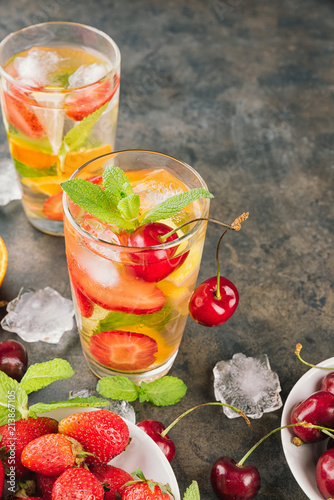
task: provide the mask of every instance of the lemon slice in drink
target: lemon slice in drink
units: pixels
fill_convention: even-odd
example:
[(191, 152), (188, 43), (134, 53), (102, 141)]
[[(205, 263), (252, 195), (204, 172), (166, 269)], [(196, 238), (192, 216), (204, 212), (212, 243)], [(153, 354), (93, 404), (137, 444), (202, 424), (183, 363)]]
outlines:
[(178, 269), (174, 271), (168, 276), (168, 280), (172, 282), (177, 285), (181, 284), (184, 281), (193, 273), (200, 264), (202, 254), (202, 250), (201, 246), (197, 245), (192, 247), (186, 259), (182, 265)]

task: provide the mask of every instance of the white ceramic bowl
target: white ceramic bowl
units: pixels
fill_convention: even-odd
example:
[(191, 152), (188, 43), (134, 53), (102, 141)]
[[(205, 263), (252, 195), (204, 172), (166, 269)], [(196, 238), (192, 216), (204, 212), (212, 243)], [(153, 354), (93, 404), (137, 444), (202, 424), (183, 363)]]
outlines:
[[(126, 421), (130, 432), (131, 442), (125, 451), (118, 456), (111, 460), (110, 464), (123, 469), (130, 473), (135, 472), (138, 467), (142, 470), (144, 474), (148, 479), (152, 479), (163, 484), (169, 484), (176, 500), (180, 500), (180, 494), (177, 481), (172, 468), (170, 464), (163, 453), (153, 440), (141, 429), (131, 422)], [(55, 410), (40, 415), (56, 419), (59, 421), (71, 414), (86, 411), (93, 411), (97, 408), (84, 408), (74, 407), (72, 408), (64, 408)]]
[[(326, 445), (324, 441), (314, 444), (307, 444), (297, 447), (291, 443), (291, 439), (294, 435), (290, 429), (285, 429), (281, 431), (282, 444), (285, 456), (292, 473), (301, 488), (310, 500), (324, 500), (317, 487), (315, 476), (316, 463), (321, 454), (326, 449)], [(312, 368), (305, 373), (297, 382), (292, 389), (284, 405), (281, 422), (282, 426), (290, 424), (290, 415), (293, 408), (297, 403), (305, 399), (318, 390), (321, 380), (329, 371), (316, 368)], [(318, 364), (323, 367), (334, 367), (334, 358), (330, 358)]]

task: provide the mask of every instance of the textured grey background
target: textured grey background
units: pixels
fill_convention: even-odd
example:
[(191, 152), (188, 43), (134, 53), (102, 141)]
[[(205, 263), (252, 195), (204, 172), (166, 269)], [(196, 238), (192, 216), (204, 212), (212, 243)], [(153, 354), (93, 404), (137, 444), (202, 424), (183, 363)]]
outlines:
[[(251, 216), (240, 233), (229, 234), (221, 252), (222, 273), (236, 284), (240, 293), (240, 304), (234, 316), (223, 326), (208, 330), (189, 320), (180, 351), (171, 374), (182, 378), (188, 386), (187, 396), (178, 405), (164, 409), (135, 403), (138, 419), (157, 418), (167, 424), (183, 411), (196, 404), (213, 400), (212, 369), (216, 362), (240, 352), (253, 356), (267, 352), (273, 369), (280, 375), (283, 401), (306, 368), (295, 359), (294, 348), (297, 342), (302, 342), (304, 356), (316, 363), (333, 355), (334, 260), (333, 256), (334, 94), (334, 2), (327, 0), (180, 0), (123, 0), (85, 1), (51, 0), (0, 0), (0, 37), (29, 24), (52, 20), (67, 20), (93, 25), (115, 38), (122, 53), (121, 96), (117, 148), (148, 148), (171, 154), (191, 164), (203, 175), (215, 197), (211, 210), (212, 217), (228, 222), (247, 209)], [(280, 424), (281, 410), (265, 415), (248, 429), (241, 420), (227, 420), (219, 408), (201, 408), (183, 420), (171, 433), (178, 449), (173, 465), (182, 494), (193, 478), (198, 481), (202, 500), (214, 499), (209, 480), (211, 465), (219, 456), (227, 454), (238, 460), (263, 435)], [(27, 223), (19, 201), (0, 208), (0, 233), (10, 250), (8, 272), (0, 291), (0, 300), (11, 300), (22, 286), (40, 288), (50, 285), (66, 296), (70, 296), (63, 241), (38, 232)], [(286, 465), (279, 437), (277, 433), (264, 443), (247, 461), (259, 467), (262, 478), (262, 488), (257, 499), (306, 499)], [(70, 388), (95, 387), (97, 379), (84, 367), (77, 336), (73, 329), (56, 347), (41, 343), (27, 345), (31, 364), (60, 355), (70, 361), (77, 374), (69, 381), (56, 384), (31, 397), (31, 402), (65, 398)], [(200, 278), (204, 279), (215, 273), (214, 253), (220, 229), (210, 226)], [(0, 126), (0, 155), (8, 155), (5, 131)], [(15, 334), (1, 333), (1, 339), (16, 338)]]

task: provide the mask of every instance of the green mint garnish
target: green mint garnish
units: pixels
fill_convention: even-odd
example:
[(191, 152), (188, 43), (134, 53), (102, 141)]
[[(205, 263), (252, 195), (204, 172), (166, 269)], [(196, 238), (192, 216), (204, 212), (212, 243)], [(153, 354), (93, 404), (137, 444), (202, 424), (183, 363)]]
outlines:
[(197, 481), (193, 480), (189, 487), (187, 489), (183, 497), (183, 500), (200, 500), (200, 494)]
[(57, 408), (80, 407), (100, 407), (109, 405), (108, 400), (93, 396), (85, 398), (78, 397), (70, 399), (66, 401), (53, 402), (46, 404), (40, 402), (28, 407), (28, 396), (31, 392), (36, 391), (58, 380), (69, 378), (74, 374), (72, 367), (66, 360), (56, 358), (52, 360), (42, 363), (38, 363), (30, 366), (21, 381), (19, 383), (0, 370), (0, 426), (13, 422), (22, 418), (26, 418), (31, 417), (36, 418), (38, 413), (48, 412)]
[(116, 376), (112, 377), (108, 376), (100, 379), (97, 385), (97, 391), (103, 396), (111, 399), (133, 401), (139, 398), (140, 402), (148, 401), (157, 406), (167, 406), (176, 404), (186, 394), (187, 388), (183, 381), (175, 377), (167, 376), (161, 378), (150, 383), (142, 382), (139, 387), (133, 382), (126, 377), (122, 376)]
[(74, 398), (64, 401), (52, 402), (47, 404), (45, 403), (38, 403), (33, 405), (29, 407), (29, 415), (32, 416), (38, 413), (44, 413), (49, 412), (55, 409), (61, 408), (76, 407), (101, 407), (108, 406), (109, 402), (102, 398), (98, 398), (94, 396), (84, 398), (86, 397), (78, 397)]
[(19, 419), (23, 415), (27, 416), (27, 408), (28, 398), (27, 394), (17, 381), (13, 379), (0, 370), (0, 424), (1, 426)]
[(90, 131), (93, 126), (103, 113), (109, 104), (109, 100), (108, 102), (84, 118), (71, 129), (68, 131), (63, 140), (58, 153), (60, 159), (61, 165), (61, 170), (64, 171), (64, 163), (67, 152), (75, 151), (79, 149), (83, 146), (89, 135)]
[(150, 222), (156, 222), (161, 220), (168, 219), (178, 213), (184, 208), (193, 202), (201, 198), (213, 198), (212, 194), (206, 190), (201, 188), (196, 188), (173, 196), (142, 214), (140, 211), (140, 200), (139, 195), (135, 194), (126, 175), (120, 168), (113, 166), (108, 166), (105, 170), (102, 177), (102, 183), (103, 187), (92, 183), (83, 179), (72, 179), (60, 184), (72, 201), (78, 205), (91, 215), (98, 218), (102, 222), (114, 225), (121, 229), (133, 230), (140, 225)]
[(42, 363), (38, 363), (30, 366), (22, 379), (20, 383), (21, 388), (28, 394), (37, 391), (58, 380), (73, 377), (74, 372), (69, 363), (65, 360), (58, 358)]
[(51, 167), (45, 168), (33, 168), (26, 165), (13, 158), (13, 160), (15, 167), (17, 171), (20, 175), (21, 177), (32, 178), (36, 178), (50, 176), (56, 176), (57, 174), (57, 166), (56, 164)]

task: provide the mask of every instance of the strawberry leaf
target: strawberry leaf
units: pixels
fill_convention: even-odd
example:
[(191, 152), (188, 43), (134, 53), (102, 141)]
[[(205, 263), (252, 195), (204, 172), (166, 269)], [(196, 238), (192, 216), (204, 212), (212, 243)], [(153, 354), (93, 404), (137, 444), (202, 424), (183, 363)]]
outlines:
[(97, 391), (103, 396), (111, 399), (131, 401), (135, 401), (138, 397), (139, 389), (137, 385), (126, 377), (124, 376), (107, 376), (100, 379), (97, 385)]
[(42, 403), (38, 403), (33, 405), (29, 407), (29, 413), (32, 416), (38, 413), (45, 413), (53, 410), (58, 408), (79, 407), (101, 407), (110, 405), (107, 400), (93, 396), (85, 398), (77, 397), (65, 401), (51, 402), (47, 404)]
[(187, 489), (183, 497), (183, 500), (200, 500), (200, 494), (197, 481), (194, 480)]
[(53, 360), (42, 363), (37, 363), (30, 366), (19, 384), (21, 389), (22, 389), (28, 394), (47, 386), (58, 380), (69, 378), (73, 376), (74, 372), (70, 364), (65, 360), (58, 358), (53, 359)]
[(196, 188), (189, 191), (184, 192), (173, 196), (161, 203), (152, 208), (143, 214), (140, 223), (143, 224), (150, 222), (155, 222), (160, 220), (167, 219), (171, 217), (180, 211), (191, 203), (201, 198), (213, 198), (212, 194), (206, 190), (202, 188)]
[(183, 381), (176, 377), (166, 376), (148, 383), (142, 382), (140, 388), (139, 398), (141, 402), (145, 401), (149, 401), (158, 406), (166, 406), (175, 404), (186, 394), (187, 388)]

